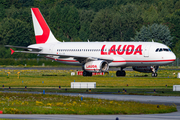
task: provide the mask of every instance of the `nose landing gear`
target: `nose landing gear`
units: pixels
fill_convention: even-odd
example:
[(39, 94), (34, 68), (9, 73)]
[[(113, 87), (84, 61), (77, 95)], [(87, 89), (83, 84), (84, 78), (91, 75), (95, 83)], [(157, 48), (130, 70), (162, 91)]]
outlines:
[(158, 66), (151, 66), (152, 72), (152, 77), (157, 77), (158, 74), (156, 72), (158, 68)]
[(152, 73), (152, 77), (157, 77), (158, 74), (156, 73)]

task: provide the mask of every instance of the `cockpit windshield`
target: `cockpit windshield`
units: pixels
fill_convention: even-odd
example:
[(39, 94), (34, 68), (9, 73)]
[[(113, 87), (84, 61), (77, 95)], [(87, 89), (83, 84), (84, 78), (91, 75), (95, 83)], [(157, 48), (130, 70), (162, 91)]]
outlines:
[(157, 52), (162, 52), (163, 51), (170, 52), (172, 51), (168, 48), (158, 48), (154, 51)]

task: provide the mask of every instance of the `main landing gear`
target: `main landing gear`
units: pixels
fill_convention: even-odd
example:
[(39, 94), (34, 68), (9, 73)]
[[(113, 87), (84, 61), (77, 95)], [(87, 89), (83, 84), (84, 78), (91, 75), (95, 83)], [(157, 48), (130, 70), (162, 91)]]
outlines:
[(151, 66), (152, 72), (152, 77), (157, 77), (158, 73), (157, 75), (156, 70), (157, 69), (159, 68), (156, 66)]
[(92, 76), (92, 72), (89, 72), (84, 70), (83, 72), (83, 76)]
[(122, 76), (126, 76), (126, 73), (123, 69), (122, 67), (120, 71), (119, 69), (116, 73), (116, 75), (117, 77)]

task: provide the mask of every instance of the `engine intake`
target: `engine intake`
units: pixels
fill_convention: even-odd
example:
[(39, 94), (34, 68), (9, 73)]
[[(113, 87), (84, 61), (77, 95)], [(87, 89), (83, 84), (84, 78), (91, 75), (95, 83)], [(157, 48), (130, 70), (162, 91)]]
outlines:
[(84, 70), (88, 71), (89, 72), (104, 72), (108, 71), (109, 67), (108, 62), (103, 60), (96, 60), (98, 61), (93, 61), (87, 62), (84, 66)]

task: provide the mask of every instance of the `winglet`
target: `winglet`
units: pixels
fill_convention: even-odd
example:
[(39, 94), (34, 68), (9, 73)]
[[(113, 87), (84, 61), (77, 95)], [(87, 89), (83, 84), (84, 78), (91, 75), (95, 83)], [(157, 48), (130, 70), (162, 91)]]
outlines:
[(14, 50), (10, 48), (11, 52), (11, 56), (15, 51)]

